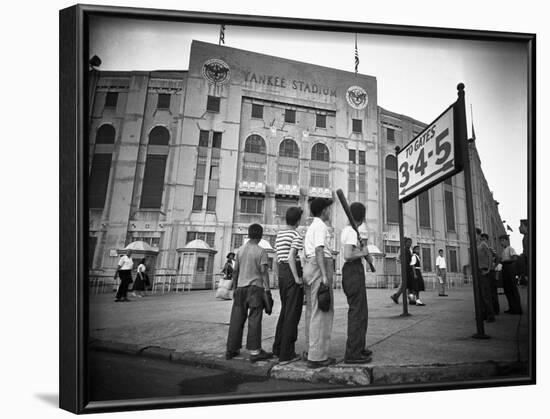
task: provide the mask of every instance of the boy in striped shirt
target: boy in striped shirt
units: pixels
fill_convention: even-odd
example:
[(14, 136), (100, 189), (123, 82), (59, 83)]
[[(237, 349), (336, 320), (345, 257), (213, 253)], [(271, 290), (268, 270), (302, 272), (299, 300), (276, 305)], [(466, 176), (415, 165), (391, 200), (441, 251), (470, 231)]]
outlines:
[(296, 358), (295, 343), (297, 339), (298, 325), (301, 317), (304, 295), (302, 285), (302, 269), (297, 253), (303, 249), (303, 239), (296, 229), (299, 226), (303, 210), (298, 207), (290, 207), (286, 213), (286, 220), (287, 226), (277, 233), (275, 246), (278, 264), (278, 279), (281, 303), (281, 308), (276, 330), (275, 338), (273, 346), (273, 354), (279, 357), (279, 362), (292, 360)]

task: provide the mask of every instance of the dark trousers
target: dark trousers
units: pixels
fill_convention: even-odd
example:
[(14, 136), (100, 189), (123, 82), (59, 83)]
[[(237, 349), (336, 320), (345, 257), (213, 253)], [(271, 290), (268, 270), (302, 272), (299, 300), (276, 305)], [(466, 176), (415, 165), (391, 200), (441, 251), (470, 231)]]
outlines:
[(489, 275), (490, 283), (490, 287), (491, 297), (494, 314), (499, 314), (500, 312), (500, 306), (498, 296), (498, 290), (496, 278), (496, 271), (492, 270)]
[(263, 298), (264, 288), (253, 285), (243, 287), (239, 287), (234, 291), (233, 300), (233, 304), (230, 319), (230, 323), (227, 342), (227, 350), (233, 352), (239, 350), (242, 346), (242, 341), (244, 325), (245, 321), (248, 320), (248, 330), (246, 348), (249, 350), (256, 350), (261, 349), (261, 332), (263, 308)]
[(360, 259), (357, 259), (353, 261), (344, 263), (342, 271), (343, 278), (342, 283), (343, 289), (347, 299), (349, 307), (348, 312), (348, 321), (345, 359), (356, 359), (361, 357), (361, 351), (365, 350), (367, 329), (368, 323), (368, 309), (366, 293), (365, 278), (364, 269)]
[(480, 284), (481, 304), (481, 312), (483, 320), (494, 320), (494, 310), (491, 287), (491, 282), (490, 273), (483, 275), (480, 270), (479, 275)]
[(275, 339), (273, 345), (273, 353), (278, 356), (280, 361), (286, 361), (292, 359), (295, 354), (295, 344), (298, 334), (298, 326), (302, 313), (304, 297), (303, 288), (295, 282), (294, 277), (290, 269), (289, 263), (279, 263), (278, 268), (279, 272), (278, 277), (281, 306), (280, 313), (276, 328)]
[(517, 314), (523, 313), (522, 311), (519, 293), (516, 282), (515, 275), (514, 263), (503, 263), (502, 275), (503, 281), (503, 286), (504, 292), (508, 302), (510, 312)]
[(120, 270), (119, 272), (120, 284), (117, 291), (115, 298), (118, 299), (123, 299), (127, 298), (127, 293), (129, 286), (132, 281), (131, 270)]

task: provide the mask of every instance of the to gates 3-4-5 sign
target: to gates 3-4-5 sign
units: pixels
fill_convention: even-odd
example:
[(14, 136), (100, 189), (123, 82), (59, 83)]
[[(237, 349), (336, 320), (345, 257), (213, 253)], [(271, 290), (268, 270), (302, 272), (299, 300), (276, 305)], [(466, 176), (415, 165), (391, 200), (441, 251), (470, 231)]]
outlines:
[(433, 185), (462, 170), (462, 165), (460, 147), (456, 140), (455, 127), (455, 113), (453, 104), (423, 131), (397, 153), (398, 169), (398, 184), (399, 200), (407, 201)]

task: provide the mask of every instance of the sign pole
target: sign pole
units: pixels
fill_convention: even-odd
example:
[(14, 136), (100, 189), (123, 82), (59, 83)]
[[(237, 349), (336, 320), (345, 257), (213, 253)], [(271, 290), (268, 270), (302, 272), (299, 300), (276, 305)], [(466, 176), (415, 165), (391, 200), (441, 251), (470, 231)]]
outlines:
[[(407, 275), (406, 257), (405, 252), (407, 251), (405, 247), (404, 226), (403, 206), (403, 202), (398, 199), (398, 212), (399, 232), (400, 238), (401, 280), (401, 290), (403, 302), (403, 313), (399, 316), (410, 316), (410, 313), (408, 313), (408, 306), (407, 283)], [(395, 147), (396, 155), (400, 151), (400, 147)]]
[(455, 107), (455, 132), (461, 146), (465, 187), (466, 203), (466, 208), (468, 224), (468, 230), (470, 249), (471, 272), (473, 280), (474, 302), (477, 331), (472, 337), (478, 339), (486, 339), (491, 338), (485, 334), (481, 306), (481, 297), (479, 277), (476, 236), (472, 189), (471, 170), (469, 154), (469, 149), (467, 137), (467, 125), (466, 120), (464, 84), (460, 83), (457, 87), (458, 93), (458, 98)]

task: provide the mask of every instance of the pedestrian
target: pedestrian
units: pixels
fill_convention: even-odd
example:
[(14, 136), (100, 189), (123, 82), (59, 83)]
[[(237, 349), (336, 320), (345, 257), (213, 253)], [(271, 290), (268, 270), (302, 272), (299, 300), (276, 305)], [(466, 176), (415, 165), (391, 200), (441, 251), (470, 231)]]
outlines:
[(249, 241), (237, 251), (233, 273), (233, 282), (234, 295), (227, 341), (225, 359), (230, 359), (238, 355), (242, 346), (244, 324), (248, 319), (248, 330), (246, 347), (250, 354), (250, 359), (252, 363), (262, 360), (270, 359), (272, 355), (261, 348), (262, 334), (262, 318), (264, 307), (264, 293), (269, 294), (268, 258), (266, 250), (258, 245), (263, 235), (263, 227), (258, 224), (251, 224), (248, 229)]
[(483, 320), (489, 323), (495, 321), (493, 298), (491, 288), (491, 280), (490, 273), (493, 262), (493, 255), (488, 245), (488, 234), (482, 233), (477, 233), (479, 229), (476, 230), (477, 235), (477, 251), (478, 261), (479, 283), (481, 302), (481, 312)]
[[(341, 236), (342, 252), (345, 262), (342, 268), (342, 287), (348, 303), (348, 315), (347, 336), (344, 362), (354, 364), (371, 362), (372, 351), (366, 348), (366, 338), (368, 323), (368, 312), (367, 293), (365, 283), (365, 267), (363, 263), (363, 259), (370, 256), (366, 243), (366, 239), (360, 240), (355, 230), (350, 226), (346, 226), (342, 231)], [(361, 225), (365, 219), (366, 207), (357, 201), (350, 205), (350, 211), (357, 226)]]
[(233, 274), (235, 262), (234, 260), (235, 256), (235, 253), (231, 252), (226, 256), (226, 262), (221, 272), (224, 274), (223, 278), (219, 281), (218, 286), (215, 297), (224, 300), (231, 300), (231, 291), (233, 288)]
[(226, 257), (226, 262), (223, 267), (222, 272), (224, 275), (224, 279), (226, 280), (230, 280), (232, 279), (235, 262), (235, 253), (233, 252), (229, 252)]
[(140, 262), (137, 269), (136, 279), (133, 285), (132, 292), (133, 290), (132, 296), (141, 298), (141, 297), (145, 296), (146, 282), (146, 260), (144, 257)]
[(445, 292), (446, 282), (447, 284), (446, 275), (447, 268), (446, 266), (446, 262), (443, 249), (439, 249), (438, 253), (440, 253), (436, 259), (436, 273), (440, 285), (440, 289), (439, 296), (445, 297), (449, 296)]
[(520, 221), (519, 232), (523, 235), (522, 242), (522, 254), (518, 258), (518, 267), (517, 271), (520, 277), (519, 284), (526, 287), (528, 278), (527, 276), (528, 272), (528, 249), (529, 245), (528, 230), (528, 223), (527, 219), (522, 219)]
[[(328, 356), (330, 344), (334, 313), (333, 279), (334, 269), (330, 240), (329, 230), (326, 222), (330, 221), (330, 206), (334, 203), (332, 199), (318, 197), (311, 200), (310, 211), (314, 218), (306, 233), (304, 241), (304, 247), (306, 262), (304, 269), (304, 286), (306, 297), (306, 338), (308, 347), (307, 360), (307, 368), (317, 368), (327, 366), (335, 363), (335, 359)], [(329, 287), (330, 303), (328, 311), (324, 311), (319, 307), (318, 294), (321, 283)]]
[(297, 230), (304, 210), (298, 207), (289, 207), (286, 212), (286, 228), (281, 229), (276, 236), (275, 247), (278, 265), (278, 282), (281, 304), (280, 314), (278, 319), (273, 347), (273, 354), (278, 357), (280, 362), (290, 361), (298, 358), (295, 349), (298, 333), (298, 325), (301, 318), (304, 298), (303, 285), (303, 272), (298, 253), (303, 249), (303, 239)]
[(114, 278), (120, 277), (120, 282), (115, 298), (115, 302), (128, 302), (127, 294), (129, 285), (133, 282), (131, 273), (133, 266), (133, 261), (131, 257), (132, 252), (129, 248), (125, 254), (120, 257), (116, 272), (115, 271)]
[(425, 306), (425, 303), (422, 302), (419, 296), (421, 291), (425, 291), (425, 286), (422, 274), (420, 254), (420, 246), (416, 245), (413, 249), (410, 265), (413, 269), (413, 274), (411, 278), (411, 282), (408, 286), (409, 290), (409, 302), (414, 305), (421, 306)]
[[(412, 247), (412, 239), (406, 237), (404, 238), (405, 254), (405, 266), (406, 274), (405, 281), (401, 280), (401, 283), (397, 292), (391, 295), (390, 297), (397, 305), (399, 302), (399, 298), (402, 293), (407, 293), (408, 284), (412, 283), (412, 278), (414, 275), (413, 269), (410, 264), (412, 256), (411, 245)], [(400, 250), (397, 257), (397, 262), (401, 264), (401, 255)], [(415, 301), (408, 301), (412, 304), (415, 304)]]
[(489, 248), (493, 257), (492, 258), (491, 269), (489, 274), (491, 299), (493, 307), (493, 311), (495, 315), (500, 315), (500, 306), (498, 296), (498, 270), (500, 260), (497, 253), (491, 245)]
[(522, 311), (520, 298), (515, 277), (516, 276), (515, 267), (517, 258), (517, 254), (514, 249), (510, 246), (509, 237), (507, 234), (503, 234), (499, 238), (502, 249), (503, 248), (501, 256), (502, 272), (502, 276), (504, 292), (508, 302), (509, 309), (504, 313), (517, 315), (522, 314)]

